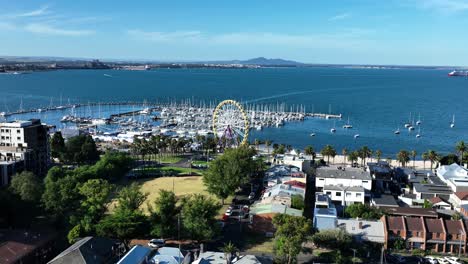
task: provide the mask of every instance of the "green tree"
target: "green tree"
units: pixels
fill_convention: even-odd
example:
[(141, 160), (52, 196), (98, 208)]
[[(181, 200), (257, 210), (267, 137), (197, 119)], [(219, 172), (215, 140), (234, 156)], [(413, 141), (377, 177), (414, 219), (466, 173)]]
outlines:
[(341, 154), (343, 155), (344, 161), (345, 166), (347, 162), (346, 163), (347, 156), (349, 152), (347, 148), (343, 148)]
[(223, 246), (222, 250), (224, 253), (226, 263), (231, 263), (232, 255), (236, 253), (238, 250), (236, 246), (230, 241), (228, 243)]
[(427, 160), (429, 160), (429, 156), (428, 152), (423, 152), (421, 156), (422, 156), (424, 169), (425, 171), (425, 165)]
[(458, 220), (456, 221), (463, 219), (463, 215), (462, 217), (461, 213), (457, 212), (453, 214), (452, 214), (451, 218), (453, 219), (451, 220)]
[(321, 151), (322, 156), (327, 157), (327, 162), (329, 165), (329, 161), (330, 157), (335, 157), (336, 155), (336, 150), (330, 145), (326, 145)]
[(348, 158), (348, 159), (351, 163), (352, 164), (356, 163), (358, 159), (358, 153), (357, 151), (353, 151), (349, 153)]
[(315, 158), (315, 154), (314, 150), (312, 146), (309, 145), (304, 148), (304, 153), (309, 156), (312, 156), (312, 160), (313, 159)]
[(355, 203), (346, 207), (345, 212), (352, 218), (360, 218), (372, 220), (379, 219), (383, 214), (383, 213), (380, 209), (364, 204), (359, 203)]
[(95, 225), (100, 221), (107, 209), (106, 205), (107, 205), (111, 193), (112, 185), (105, 180), (99, 179), (91, 179), (78, 188), (81, 195), (82, 195), (80, 207), (71, 219), (71, 223), (75, 225), (71, 232), (69, 232), (68, 237), (70, 243), (74, 243), (77, 238), (86, 235), (90, 235), (95, 233)]
[(269, 156), (270, 154), (270, 147), (272, 142), (270, 141), (272, 140), (266, 140), (265, 143), (266, 148), (267, 146), (267, 152)]
[(139, 208), (146, 198), (147, 195), (142, 193), (138, 188), (138, 185), (133, 184), (120, 190), (117, 199), (117, 206), (112, 214), (105, 216), (96, 226), (96, 233), (101, 236), (117, 239), (122, 241), (128, 249), (130, 240), (148, 234), (149, 228), (148, 219)]
[(22, 200), (32, 202), (39, 201), (42, 195), (43, 191), (43, 185), (39, 178), (32, 173), (33, 172), (24, 171), (20, 173), (13, 176), (11, 182), (10, 188), (14, 194), (15, 193), (20, 196)]
[(65, 150), (65, 142), (61, 132), (59, 131), (57, 132), (55, 132), (50, 141), (50, 148), (51, 156), (54, 158), (61, 158)]
[(304, 200), (304, 198), (300, 195), (292, 195), (291, 198), (291, 207), (296, 209), (303, 210), (305, 205)]
[(366, 159), (371, 157), (372, 152), (367, 146), (363, 146), (362, 148), (358, 150), (359, 158), (361, 158), (361, 165), (365, 165), (366, 163)]
[(230, 195), (234, 194), (236, 189), (243, 184), (248, 183), (251, 175), (257, 170), (257, 164), (252, 158), (255, 154), (255, 150), (245, 147), (241, 147), (234, 149), (226, 149), (223, 155), (216, 158), (210, 165), (207, 171), (203, 175), (203, 181), (208, 191), (221, 199), (223, 204), (225, 199)]
[(200, 194), (195, 194), (193, 195), (183, 197), (181, 201), (181, 215), (184, 232), (187, 235), (192, 239), (199, 241), (206, 240), (213, 238), (217, 231), (216, 226), (216, 217), (221, 207), (222, 206), (211, 198)]
[(375, 153), (376, 159), (377, 157), (377, 162), (380, 162), (382, 155), (382, 151), (380, 150), (376, 150)]
[(152, 227), (151, 234), (158, 237), (164, 237), (162, 238), (170, 237), (176, 234), (176, 224), (178, 220), (177, 217), (179, 210), (177, 206), (177, 198), (173, 192), (165, 190), (160, 190), (158, 198), (154, 202), (154, 208), (151, 206), (149, 206), (150, 218), (150, 222)]
[(352, 241), (352, 237), (348, 233), (342, 229), (331, 229), (329, 230), (323, 230), (312, 235), (311, 240), (317, 247), (321, 248), (332, 249), (336, 249), (340, 250), (347, 249), (351, 246)]
[(429, 201), (426, 199), (425, 199), (423, 204), (423, 208), (429, 209), (432, 208), (433, 204)]
[(467, 146), (466, 146), (464, 141), (461, 141), (456, 144), (456, 150), (460, 155), (460, 159), (462, 167), (463, 165), (463, 161), (464, 153), (466, 152), (467, 148)]
[(95, 162), (99, 159), (99, 153), (97, 149), (96, 145), (93, 139), (90, 135), (81, 135), (70, 138), (65, 144), (65, 151), (63, 157), (64, 161), (80, 164), (91, 164)]
[(410, 153), (413, 160), (413, 168), (415, 168), (415, 161), (417, 154), (416, 150), (412, 150), (411, 153)]
[(449, 165), (454, 163), (459, 164), (460, 164), (460, 161), (458, 156), (454, 154), (448, 154), (448, 155), (441, 157), (439, 161), (441, 165)]
[(286, 152), (286, 147), (282, 144), (281, 144), (276, 147), (278, 148), (274, 148), (273, 153), (274, 154), (285, 154)]
[(433, 164), (439, 160), (439, 155), (433, 150), (428, 150), (428, 158), (430, 162), (431, 166), (431, 172), (433, 168)]
[(397, 160), (401, 163), (402, 167), (406, 167), (407, 162), (410, 160), (410, 153), (408, 151), (404, 150), (400, 150), (397, 154)]
[(130, 185), (125, 187), (120, 190), (117, 199), (118, 203), (118, 207), (126, 210), (133, 211), (138, 210), (142, 204), (143, 204), (146, 199), (148, 195), (148, 193), (142, 193), (138, 184), (134, 182)]
[(301, 251), (303, 242), (306, 242), (311, 229), (311, 222), (304, 217), (300, 217), (292, 216), (284, 214), (279, 214), (274, 216), (273, 221), (272, 221), (276, 229), (275, 236), (275, 251), (278, 256), (283, 258), (285, 263), (291, 264), (295, 261), (297, 256)]
[(397, 250), (402, 250), (406, 248), (406, 244), (404, 240), (401, 238), (399, 237), (395, 239), (393, 243), (393, 248)]

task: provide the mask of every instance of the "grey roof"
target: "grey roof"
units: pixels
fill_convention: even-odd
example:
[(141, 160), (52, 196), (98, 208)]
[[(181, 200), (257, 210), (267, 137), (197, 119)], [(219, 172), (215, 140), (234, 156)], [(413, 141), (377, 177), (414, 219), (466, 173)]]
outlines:
[(52, 264), (90, 264), (109, 263), (113, 262), (113, 246), (115, 245), (115, 241), (106, 238), (92, 237), (85, 237), (74, 244), (61, 253), (52, 260), (47, 263)]
[(322, 167), (317, 168), (316, 173), (316, 177), (319, 178), (327, 178), (350, 179), (372, 180), (372, 179), (369, 172), (362, 169), (356, 168), (342, 168), (340, 169), (336, 166), (327, 167), (329, 166), (324, 166)]
[(337, 225), (336, 209), (334, 208), (315, 208), (314, 212), (313, 225), (313, 226), (319, 230), (331, 229), (335, 229)]
[(381, 196), (373, 197), (372, 199), (373, 203), (377, 206), (393, 206), (397, 207), (398, 205), (395, 199), (392, 195), (379, 195)]
[(119, 264), (135, 264), (142, 263), (145, 259), (152, 251), (152, 249), (140, 245), (136, 245), (129, 251), (128, 251), (126, 255), (116, 263)]
[(365, 191), (364, 187), (360, 186), (352, 186), (334, 185), (325, 185), (323, 188), (324, 191), (327, 190), (343, 191), (358, 192), (365, 192)]
[[(223, 252), (215, 252), (209, 251), (200, 254), (199, 259), (192, 263), (197, 264), (225, 264), (226, 262), (225, 257)], [(258, 257), (253, 255), (243, 255), (245, 256), (241, 256), (238, 258), (234, 258), (232, 261), (233, 264), (268, 264), (273, 263), (271, 259), (267, 258)]]
[(419, 193), (441, 194), (449, 194), (453, 193), (452, 189), (446, 185), (425, 184), (418, 183), (414, 183), (413, 186), (414, 189)]
[[(373, 242), (382, 243), (385, 241), (384, 234), (384, 227), (382, 221), (371, 221), (351, 219), (338, 219), (337, 222), (338, 226), (345, 229), (347, 233), (351, 234), (353, 236), (358, 238), (358, 240), (364, 240)], [(359, 226), (361, 223), (361, 229)]]

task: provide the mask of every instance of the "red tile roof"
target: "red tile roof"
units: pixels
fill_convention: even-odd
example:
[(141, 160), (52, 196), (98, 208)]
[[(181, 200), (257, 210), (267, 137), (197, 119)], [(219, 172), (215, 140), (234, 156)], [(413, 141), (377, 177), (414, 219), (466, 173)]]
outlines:
[(442, 202), (446, 202), (439, 197), (437, 196), (435, 197), (434, 197), (428, 200), (433, 204), (436, 204)]
[(421, 219), (422, 218), (412, 217), (407, 217), (405, 218), (406, 222), (407, 230), (410, 231), (424, 231), (423, 223)]
[(305, 189), (306, 188), (306, 184), (302, 182), (293, 180), (294, 181), (290, 181), (283, 183), (285, 184), (295, 186), (293, 187), (303, 188)]
[(452, 234), (459, 234), (461, 229), (463, 233), (463, 228), (461, 224), (461, 221), (453, 220), (445, 220), (445, 224), (447, 232), (447, 233)]
[(428, 232), (433, 233), (443, 233), (444, 231), (441, 220), (439, 219), (425, 218), (425, 224)]
[(395, 217), (389, 216), (387, 217), (388, 225), (388, 229), (391, 230), (403, 230), (404, 228), (404, 223), (402, 217)]
[(468, 200), (468, 192), (466, 191), (462, 191), (464, 192), (456, 192), (454, 193), (456, 197), (457, 196), (460, 200)]

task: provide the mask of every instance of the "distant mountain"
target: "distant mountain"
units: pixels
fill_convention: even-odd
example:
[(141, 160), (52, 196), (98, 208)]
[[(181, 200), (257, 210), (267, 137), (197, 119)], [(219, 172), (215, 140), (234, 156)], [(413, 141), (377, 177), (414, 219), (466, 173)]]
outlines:
[(284, 66), (288, 65), (292, 66), (305, 65), (302, 63), (290, 60), (286, 60), (278, 58), (271, 59), (263, 57), (257, 57), (259, 58), (255, 58), (247, 60), (240, 61), (241, 64), (245, 64), (262, 65), (268, 66), (269, 65), (279, 65)]

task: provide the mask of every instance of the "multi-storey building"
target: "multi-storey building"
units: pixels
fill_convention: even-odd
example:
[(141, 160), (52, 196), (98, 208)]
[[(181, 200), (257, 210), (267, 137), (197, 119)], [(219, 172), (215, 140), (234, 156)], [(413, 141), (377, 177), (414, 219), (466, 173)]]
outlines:
[(9, 183), (13, 174), (24, 169), (32, 172), (37, 175), (41, 176), (46, 174), (50, 163), (50, 156), (48, 136), (48, 127), (40, 122), (38, 119), (32, 119), (28, 121), (17, 121), (0, 123), (0, 184), (4, 185)]

